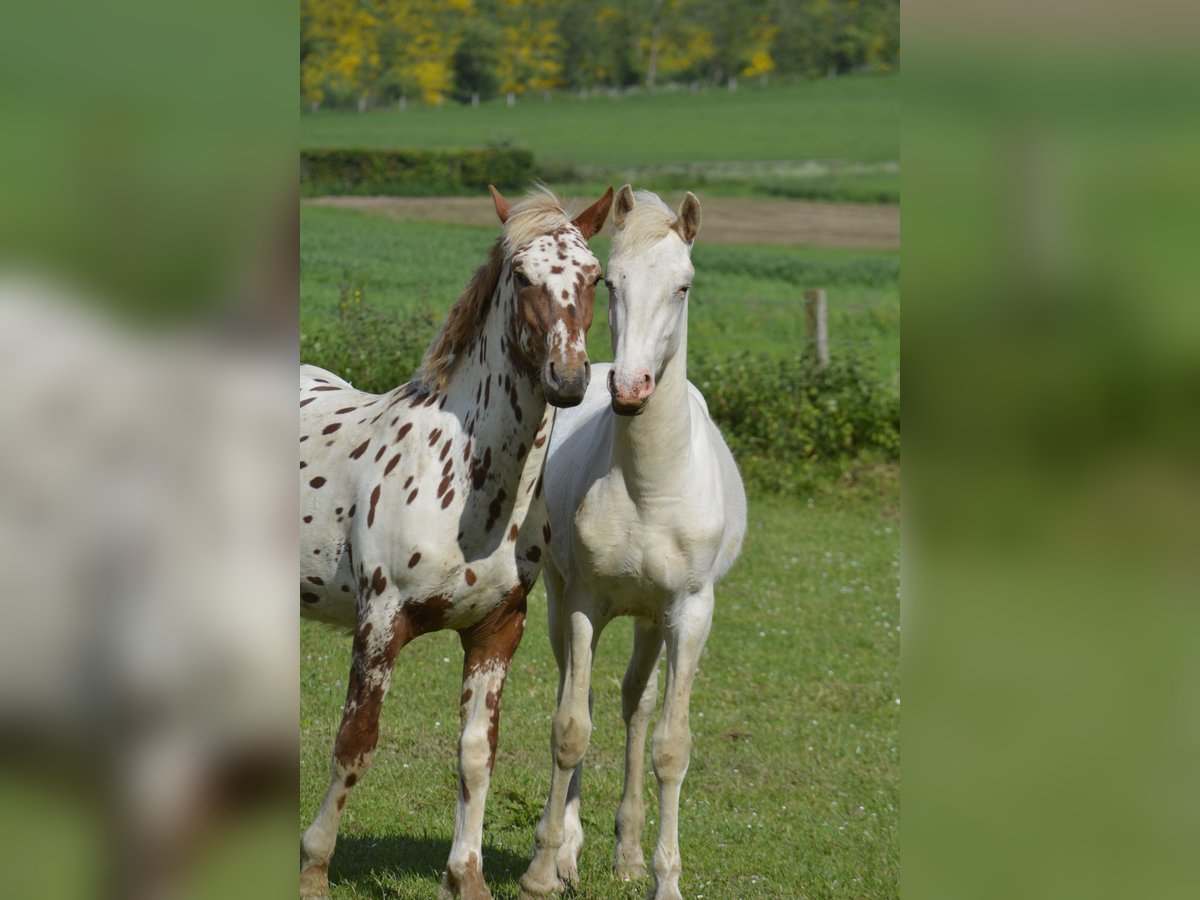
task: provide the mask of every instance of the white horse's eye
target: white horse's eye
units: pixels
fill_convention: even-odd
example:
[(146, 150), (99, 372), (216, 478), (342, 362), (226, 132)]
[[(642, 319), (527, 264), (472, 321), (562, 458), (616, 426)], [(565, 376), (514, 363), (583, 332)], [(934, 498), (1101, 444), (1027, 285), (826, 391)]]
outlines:
[(683, 285), (676, 290), (676, 295), (681, 296), (686, 295), (690, 289), (690, 285)]

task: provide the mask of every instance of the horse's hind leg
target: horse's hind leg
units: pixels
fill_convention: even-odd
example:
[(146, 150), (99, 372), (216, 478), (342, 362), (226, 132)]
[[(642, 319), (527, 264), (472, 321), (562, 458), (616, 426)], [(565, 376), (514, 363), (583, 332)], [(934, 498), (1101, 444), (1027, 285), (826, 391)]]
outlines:
[(461, 728), (459, 747), (459, 786), (454, 835), (446, 870), (439, 892), (439, 898), (461, 897), (465, 900), (492, 900), (482, 874), (482, 834), (484, 813), (498, 737), (501, 700), (511, 660), (523, 633), (526, 614), (525, 590), (517, 587), (500, 606), (473, 627), (459, 631), (464, 652), (463, 689), (460, 706)]
[(328, 867), (335, 848), (338, 826), (350, 791), (369, 766), (377, 743), (379, 715), (389, 686), (396, 654), (414, 636), (403, 614), (397, 614), (381, 625), (379, 620), (360, 622), (355, 634), (345, 707), (333, 752), (330, 781), (322, 806), (301, 840), (301, 897), (320, 897), (328, 895)]
[(626, 744), (624, 790), (615, 821), (616, 847), (613, 866), (617, 875), (625, 879), (645, 877), (647, 873), (641, 843), (644, 818), (643, 784), (645, 743), (649, 720), (657, 701), (657, 664), (663, 643), (662, 627), (648, 619), (635, 620), (632, 655), (622, 684), (622, 712), (627, 731)]

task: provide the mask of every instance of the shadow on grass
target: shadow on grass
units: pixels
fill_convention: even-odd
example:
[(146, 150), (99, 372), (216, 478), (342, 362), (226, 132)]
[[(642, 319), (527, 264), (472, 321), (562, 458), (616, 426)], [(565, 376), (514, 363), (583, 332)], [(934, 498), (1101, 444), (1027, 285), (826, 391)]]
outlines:
[[(443, 837), (433, 837), (426, 834), (395, 834), (381, 837), (365, 835), (343, 835), (339, 838), (329, 874), (330, 886), (349, 886), (362, 895), (373, 897), (395, 897), (395, 891), (391, 884), (394, 880), (411, 877), (427, 880), (430, 886), (429, 896), (435, 895), (449, 854), (451, 841)], [(529, 857), (484, 843), (484, 877), (493, 888), (515, 882), (526, 869)]]

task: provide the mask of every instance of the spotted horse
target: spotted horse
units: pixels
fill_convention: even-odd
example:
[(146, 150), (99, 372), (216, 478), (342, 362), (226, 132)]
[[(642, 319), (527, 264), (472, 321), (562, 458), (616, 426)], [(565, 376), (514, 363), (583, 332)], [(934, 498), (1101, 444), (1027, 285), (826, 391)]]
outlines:
[(300, 376), (302, 521), (299, 607), (303, 616), (354, 629), (352, 661), (343, 716), (333, 750), (330, 781), (322, 806), (301, 840), (301, 896), (325, 896), (339, 822), (350, 792), (371, 763), (379, 735), (379, 717), (398, 652), (418, 635), (449, 628), (458, 631), (464, 653), (458, 793), (453, 840), (439, 897), (490, 898), (482, 873), (482, 822), (498, 734), (501, 698), (509, 665), (524, 630), (527, 594), (536, 579), (550, 535), (541, 478), (555, 407), (575, 406), (582, 400), (591, 375), (585, 345), (601, 268), (586, 244), (608, 217), (612, 189), (572, 221), (550, 191), (536, 190), (514, 205), (490, 188), (502, 231), (430, 346), (414, 379), (383, 395), (366, 394), (325, 370), (303, 365)]

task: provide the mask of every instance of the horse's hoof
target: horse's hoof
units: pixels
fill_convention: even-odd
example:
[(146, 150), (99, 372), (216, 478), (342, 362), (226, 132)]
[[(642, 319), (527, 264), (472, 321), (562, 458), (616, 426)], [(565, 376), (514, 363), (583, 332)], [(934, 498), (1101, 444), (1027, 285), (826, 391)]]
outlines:
[(562, 883), (556, 879), (548, 883), (538, 882), (527, 873), (519, 880), (520, 890), (518, 896), (519, 900), (542, 900), (563, 888)]
[(613, 869), (616, 876), (625, 881), (638, 880), (648, 877), (649, 871), (645, 863), (640, 843), (636, 841), (627, 843), (618, 841), (613, 860)]
[(327, 866), (314, 864), (302, 870), (300, 877), (300, 898), (317, 898), (321, 900), (330, 896), (327, 873)]
[(575, 888), (579, 887), (580, 879), (578, 869), (574, 861), (567, 864), (558, 864), (558, 873), (560, 884), (560, 889)]
[(461, 890), (457, 891), (453, 890), (446, 880), (442, 881), (438, 893), (438, 900), (494, 900), (490, 891), (485, 885), (462, 886)]
[(438, 893), (439, 900), (485, 900), (493, 900), (492, 895), (483, 878), (477, 858), (472, 854), (470, 861), (458, 876), (448, 869), (444, 874)]
[(619, 857), (613, 863), (614, 872), (622, 881), (640, 880), (648, 877), (649, 872), (643, 860), (631, 860)]

